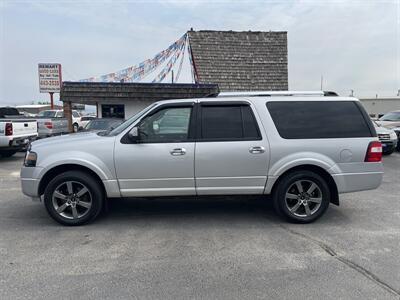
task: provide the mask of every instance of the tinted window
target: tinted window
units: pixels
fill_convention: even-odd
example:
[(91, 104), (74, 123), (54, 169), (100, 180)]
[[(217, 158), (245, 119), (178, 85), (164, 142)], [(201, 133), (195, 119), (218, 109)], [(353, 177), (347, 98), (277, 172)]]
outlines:
[(72, 113), (73, 117), (78, 118), (79, 116), (78, 112), (74, 111), (72, 111)]
[(180, 141), (187, 140), (188, 136), (190, 118), (192, 109), (191, 107), (182, 107), (178, 108), (174, 107), (175, 108), (165, 108), (145, 118), (139, 125), (139, 130), (140, 140), (145, 142)]
[(360, 109), (355, 102), (345, 101), (287, 101), (283, 102), (268, 102), (267, 106), (277, 129), (281, 137), (288, 139), (303, 139), (326, 138), (372, 137), (372, 135), (369, 127)]
[(260, 137), (256, 121), (249, 106), (226, 105), (217, 106), (213, 105), (211, 106), (202, 106), (201, 119), (201, 138), (206, 139), (226, 140), (249, 139), (259, 139)]

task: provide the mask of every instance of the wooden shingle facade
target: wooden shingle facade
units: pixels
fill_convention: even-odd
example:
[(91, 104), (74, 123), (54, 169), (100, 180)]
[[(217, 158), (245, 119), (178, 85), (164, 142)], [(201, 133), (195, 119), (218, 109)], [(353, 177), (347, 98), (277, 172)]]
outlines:
[(288, 90), (288, 66), (287, 43), (287, 32), (259, 32), (245, 31), (241, 32), (229, 31), (194, 31), (192, 30), (188, 32), (190, 45), (196, 80), (200, 83), (217, 83), (221, 91), (246, 91), (269, 90)]
[(161, 100), (191, 98), (201, 98), (219, 94), (218, 84), (176, 84), (154, 83), (126, 83), (94, 82), (63, 82), (60, 97), (61, 101), (68, 101), (74, 103), (93, 105), (97, 103), (128, 103), (132, 101), (150, 103)]

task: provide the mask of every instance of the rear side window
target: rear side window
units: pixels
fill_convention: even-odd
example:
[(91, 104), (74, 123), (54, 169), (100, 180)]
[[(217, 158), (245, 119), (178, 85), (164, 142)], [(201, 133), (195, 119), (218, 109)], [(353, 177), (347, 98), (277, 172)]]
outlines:
[(268, 102), (267, 107), (278, 131), (281, 137), (288, 139), (305, 139), (328, 138), (344, 138), (367, 137), (373, 136), (369, 125), (363, 115), (361, 110), (355, 102), (351, 101), (284, 101)]
[(201, 139), (210, 140), (242, 140), (261, 139), (258, 126), (250, 107), (246, 105), (207, 105), (201, 106)]

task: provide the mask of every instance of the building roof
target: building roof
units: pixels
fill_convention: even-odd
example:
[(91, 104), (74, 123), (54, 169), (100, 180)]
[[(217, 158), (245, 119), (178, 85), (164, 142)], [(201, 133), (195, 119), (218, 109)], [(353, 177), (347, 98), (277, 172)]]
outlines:
[(218, 84), (221, 91), (243, 91), (266, 90), (288, 90), (287, 32), (259, 32), (245, 31), (241, 32), (229, 31), (194, 31), (192, 30), (188, 32), (189, 39), (195, 71), (199, 83), (214, 83)]
[(20, 109), (24, 108), (28, 108), (37, 109), (41, 108), (50, 107), (50, 104), (34, 104), (30, 105), (18, 105), (15, 107)]
[(219, 92), (218, 85), (214, 84), (193, 84), (139, 83), (125, 83), (81, 82), (63, 82), (60, 94), (60, 101), (70, 101), (76, 103), (92, 105), (98, 102), (111, 102), (140, 101), (154, 101), (170, 99), (195, 98), (201, 98), (213, 95), (217, 95)]

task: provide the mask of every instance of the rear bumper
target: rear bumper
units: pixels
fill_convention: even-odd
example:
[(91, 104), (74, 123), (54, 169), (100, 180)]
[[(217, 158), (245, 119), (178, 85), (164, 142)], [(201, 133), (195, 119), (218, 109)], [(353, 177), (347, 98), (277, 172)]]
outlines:
[(33, 134), (35, 135), (25, 136), (20, 136), (14, 137), (16, 136), (2, 137), (1, 140), (0, 145), (2, 149), (2, 150), (6, 150), (19, 149), (24, 147), (25, 146), (30, 142), (36, 139), (37, 138), (37, 134)]
[(383, 171), (379, 171), (375, 172), (357, 173), (353, 173), (331, 174), (336, 184), (338, 189), (338, 193), (345, 193), (361, 191), (366, 190), (370, 190), (375, 189), (379, 187), (382, 181), (383, 177)]

